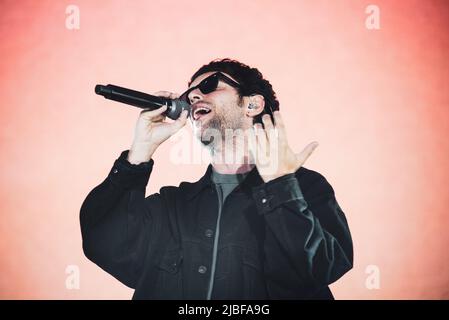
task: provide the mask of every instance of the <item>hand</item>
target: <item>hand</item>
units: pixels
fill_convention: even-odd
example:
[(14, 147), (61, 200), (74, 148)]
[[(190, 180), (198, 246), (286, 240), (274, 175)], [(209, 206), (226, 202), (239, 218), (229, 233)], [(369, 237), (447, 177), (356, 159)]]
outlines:
[[(176, 120), (172, 122), (165, 122), (166, 116), (162, 114), (168, 108), (164, 106), (160, 108), (152, 111), (147, 109), (142, 111), (141, 112), (136, 124), (134, 142), (139, 144), (148, 143), (159, 145), (183, 127), (186, 123), (188, 111), (184, 110), (180, 117)], [(164, 91), (155, 92), (155, 95), (172, 99), (176, 99), (180, 95)]]
[(287, 174), (296, 172), (305, 162), (318, 145), (318, 142), (311, 142), (298, 154), (294, 153), (288, 144), (284, 125), (279, 110), (273, 113), (275, 125), (271, 120), (270, 116), (266, 114), (261, 118), (265, 128), (259, 123), (255, 124), (250, 132), (249, 143), (251, 155), (264, 182), (267, 182)]
[[(149, 161), (158, 146), (182, 128), (186, 123), (188, 113), (187, 109), (183, 111), (178, 119), (172, 122), (165, 121), (166, 116), (162, 114), (166, 111), (167, 107), (164, 106), (155, 110), (148, 110), (148, 109), (141, 111), (135, 127), (135, 134), (132, 146), (130, 149), (128, 156), (128, 161), (135, 164)], [(179, 97), (179, 95), (165, 91), (160, 91), (155, 93), (156, 96), (166, 97), (171, 99), (175, 99)]]

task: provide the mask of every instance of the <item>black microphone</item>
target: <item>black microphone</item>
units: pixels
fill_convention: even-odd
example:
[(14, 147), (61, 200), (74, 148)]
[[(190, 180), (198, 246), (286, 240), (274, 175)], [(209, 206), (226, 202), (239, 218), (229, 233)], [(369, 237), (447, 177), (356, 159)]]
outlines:
[(95, 93), (103, 96), (107, 99), (109, 99), (144, 109), (155, 110), (167, 104), (167, 109), (164, 113), (167, 117), (174, 120), (178, 119), (183, 110), (187, 110), (190, 116), (190, 105), (185, 101), (178, 99), (172, 99), (150, 95), (145, 93), (121, 87), (109, 84), (105, 86), (99, 84), (95, 86)]

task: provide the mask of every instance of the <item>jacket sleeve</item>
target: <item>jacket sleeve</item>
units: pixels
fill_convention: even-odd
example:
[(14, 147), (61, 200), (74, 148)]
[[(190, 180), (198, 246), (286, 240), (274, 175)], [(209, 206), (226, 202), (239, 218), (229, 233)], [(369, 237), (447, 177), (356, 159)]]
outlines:
[(286, 175), (270, 181), (254, 188), (253, 195), (259, 214), (263, 215), (268, 229), (274, 234), (274, 238), (287, 256), (300, 280), (302, 285), (307, 284), (315, 286), (325, 286), (335, 281), (353, 267), (353, 249), (351, 236), (345, 216), (336, 199), (333, 188), (322, 175), (314, 171), (303, 168), (304, 174), (298, 178), (298, 172)]
[(162, 209), (159, 194), (154, 194), (145, 199), (145, 191), (153, 165), (153, 160), (137, 165), (133, 165), (127, 161), (128, 150), (122, 152), (120, 156), (115, 162), (106, 179), (89, 193), (83, 203), (80, 210), (80, 222), (84, 253), (88, 259), (95, 263), (127, 286), (134, 288), (142, 270), (145, 253), (148, 249), (150, 237), (157, 228), (157, 217)]

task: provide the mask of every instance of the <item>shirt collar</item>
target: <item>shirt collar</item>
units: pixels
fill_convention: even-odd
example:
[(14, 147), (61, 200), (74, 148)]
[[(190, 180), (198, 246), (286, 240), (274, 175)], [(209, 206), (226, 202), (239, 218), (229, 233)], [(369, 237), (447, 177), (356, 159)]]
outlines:
[[(205, 173), (197, 182), (191, 183), (186, 183), (184, 192), (187, 200), (194, 198), (198, 193), (207, 188), (212, 188), (213, 184), (211, 177), (212, 173), (212, 164), (209, 164)], [(253, 187), (258, 186), (264, 183), (263, 179), (260, 176), (255, 166), (248, 174), (245, 178), (241, 183), (241, 184), (236, 187), (235, 192), (239, 192), (251, 189)]]

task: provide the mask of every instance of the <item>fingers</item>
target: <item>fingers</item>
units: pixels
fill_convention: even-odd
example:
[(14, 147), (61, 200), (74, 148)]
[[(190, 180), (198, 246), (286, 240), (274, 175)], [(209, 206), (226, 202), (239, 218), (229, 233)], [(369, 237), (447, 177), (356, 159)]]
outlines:
[(264, 125), (266, 137), (267, 137), (268, 141), (271, 141), (273, 137), (274, 131), (274, 126), (271, 120), (271, 119), (270, 115), (266, 114), (265, 113), (262, 117), (262, 121)]
[(154, 122), (163, 122), (165, 120), (166, 116), (167, 115), (161, 115), (163, 114), (159, 115), (158, 115), (152, 118), (151, 121)]
[(319, 143), (315, 141), (310, 143), (298, 154), (296, 156), (301, 165), (305, 162), (317, 147), (319, 144)]
[(276, 128), (280, 139), (286, 139), (286, 133), (285, 126), (279, 111), (278, 110), (273, 112), (273, 116)]
[(266, 149), (266, 146), (268, 142), (267, 136), (265, 131), (260, 123), (257, 123), (253, 125), (256, 137), (257, 137), (257, 142), (258, 146), (259, 144), (262, 145), (257, 147)]
[(257, 137), (259, 141), (265, 141), (266, 143), (267, 139), (266, 132), (263, 127), (261, 123), (255, 123), (254, 125), (253, 123), (254, 132)]
[(250, 163), (257, 164), (257, 143), (255, 131), (254, 127), (248, 129), (248, 137), (247, 135), (248, 143), (248, 149), (250, 157)]
[(158, 91), (153, 94), (157, 96), (173, 99), (175, 99), (179, 98), (180, 94), (176, 93), (174, 93), (167, 91)]
[(166, 105), (163, 106), (157, 109), (153, 110), (146, 109), (142, 111), (141, 112), (140, 114), (147, 119), (152, 119), (160, 115), (162, 115), (162, 113), (166, 111), (167, 107)]
[(263, 162), (261, 160), (266, 158), (267, 156), (267, 149), (269, 148), (267, 136), (265, 131), (260, 123), (257, 123), (253, 125), (254, 131), (256, 138), (256, 148), (257, 156), (259, 163)]
[[(165, 119), (165, 115), (161, 115), (168, 109), (166, 105), (154, 110), (144, 109), (146, 110), (141, 111), (141, 113), (145, 118), (150, 119), (155, 122), (160, 122), (164, 120)], [(154, 95), (171, 99), (175, 99), (179, 97), (179, 93), (174, 93), (167, 91), (158, 91), (154, 93)]]
[(274, 125), (272, 121), (271, 116), (268, 114), (264, 114), (262, 117), (262, 122), (264, 126), (264, 130), (263, 130), (265, 134), (267, 142), (274, 146), (277, 145), (278, 133), (276, 129), (277, 129)]
[(173, 125), (176, 130), (177, 131), (183, 127), (186, 123), (187, 121), (188, 110), (183, 110), (181, 113), (181, 114), (178, 119), (173, 122)]

